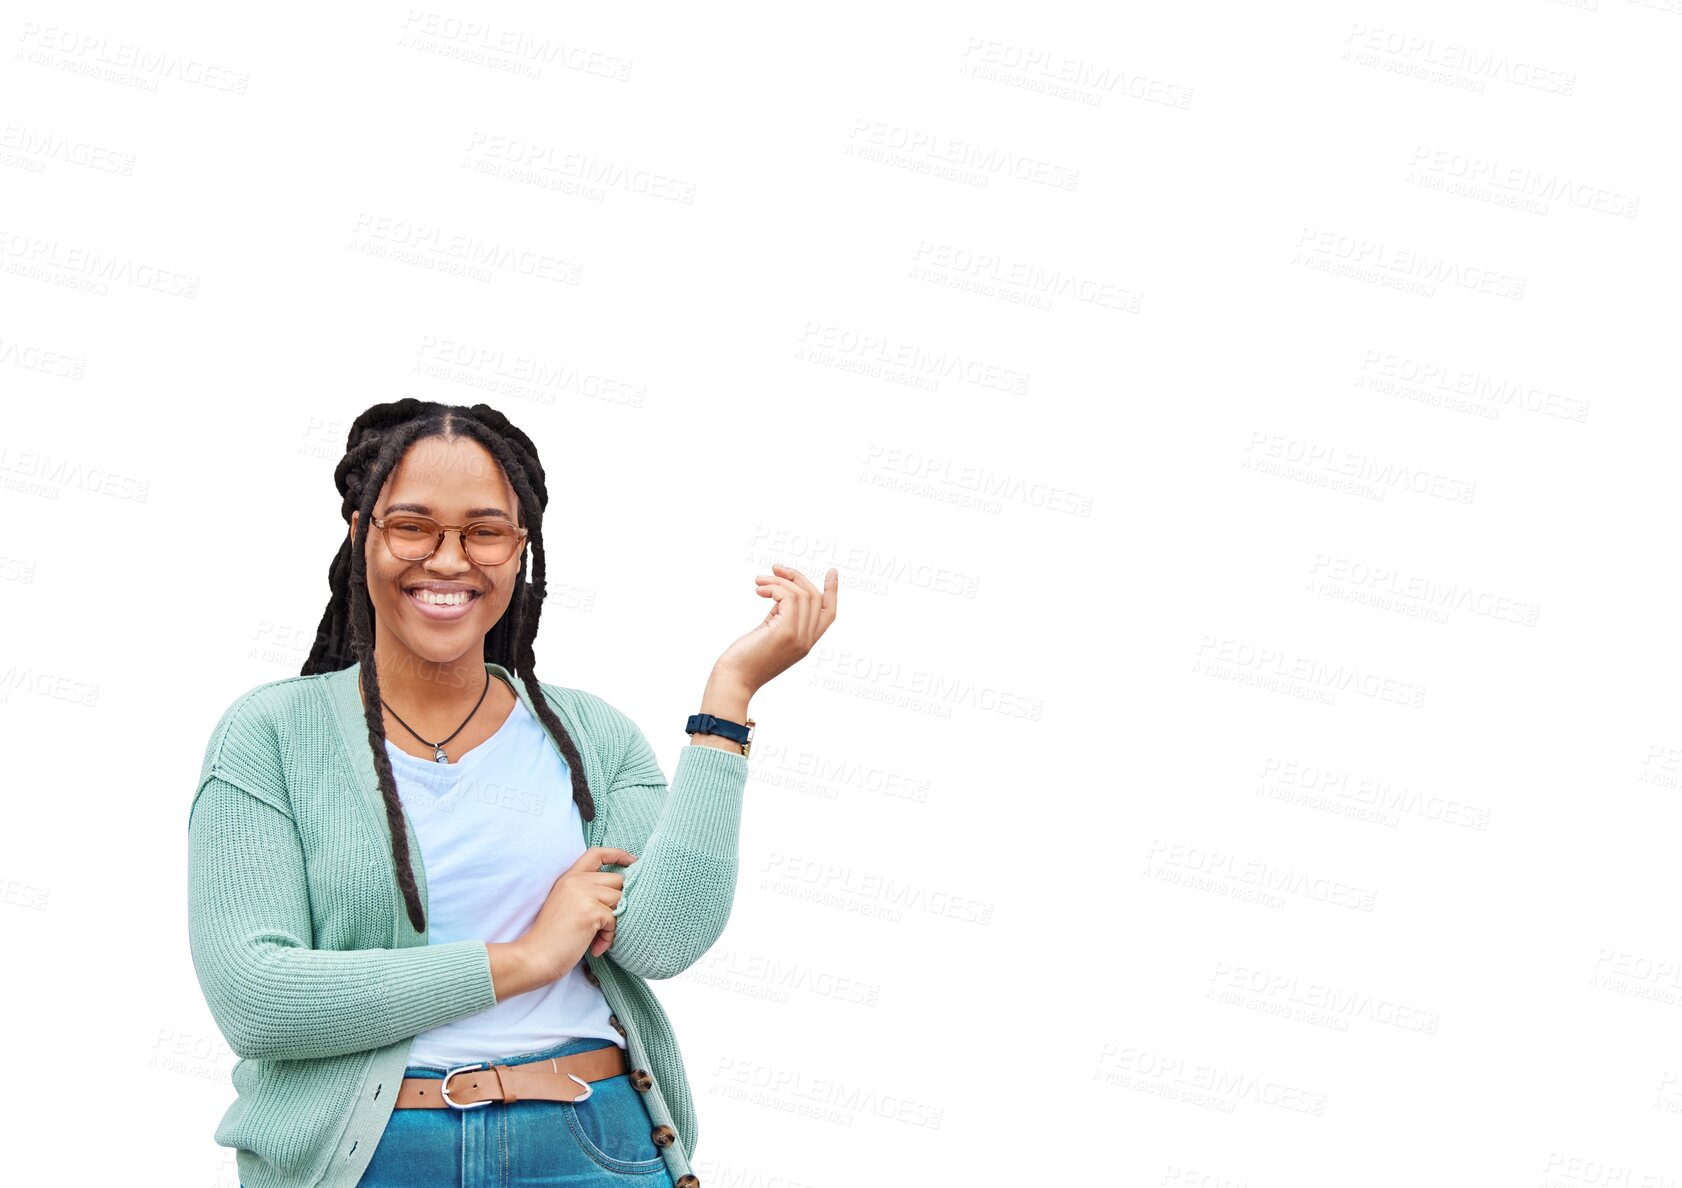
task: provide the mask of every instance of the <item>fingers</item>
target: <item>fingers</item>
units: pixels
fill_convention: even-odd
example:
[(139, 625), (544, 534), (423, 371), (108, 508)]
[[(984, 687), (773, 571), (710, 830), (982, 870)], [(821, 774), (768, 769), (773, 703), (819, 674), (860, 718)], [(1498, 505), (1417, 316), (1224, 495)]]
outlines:
[(802, 637), (804, 628), (804, 615), (802, 605), (807, 599), (804, 591), (792, 581), (786, 578), (761, 576), (756, 579), (759, 583), (758, 594), (775, 599), (776, 603), (767, 617), (766, 623), (780, 623), (797, 644)]
[(822, 604), (819, 615), (819, 633), (826, 629), (836, 616), (838, 593), (838, 570), (832, 567), (826, 574)]
[(774, 577), (759, 576), (755, 579), (761, 583), (761, 593), (780, 588), (787, 592), (788, 603), (783, 609), (791, 616), (799, 637), (804, 639), (808, 629), (811, 608), (821, 596), (805, 575), (792, 567), (773, 562)]
[(594, 874), (585, 874), (580, 876), (592, 889), (598, 900), (610, 906), (616, 904), (623, 891), (624, 875), (616, 872), (602, 872)]
[(596, 956), (610, 947), (616, 934), (617, 917), (612, 913), (620, 898), (619, 890), (614, 890), (610, 896), (601, 900), (604, 910), (598, 921), (598, 927), (596, 937), (592, 947), (599, 944), (599, 949), (595, 949)]
[(755, 579), (759, 584), (758, 593), (762, 596), (773, 598), (777, 602), (768, 616), (768, 622), (773, 616), (780, 615), (785, 617), (798, 628), (799, 620), (799, 607), (802, 591), (791, 581), (785, 578), (771, 577), (759, 574)]
[(773, 562), (772, 569), (780, 576), (795, 582), (806, 592), (815, 595), (819, 592), (802, 572), (792, 567)]
[[(815, 605), (821, 610), (827, 612), (828, 619), (834, 619), (839, 580), (838, 569), (832, 567), (826, 571), (823, 590), (819, 591), (804, 574), (794, 568), (777, 563), (773, 563), (772, 567), (777, 576), (796, 584), (803, 590), (814, 597)], [(766, 581), (772, 580), (763, 577), (757, 580)]]
[(611, 946), (616, 932), (616, 919), (609, 914), (606, 924), (600, 924), (590, 947), (591, 954), (598, 957)]
[(602, 846), (587, 847), (576, 862), (572, 864), (568, 871), (595, 872), (602, 864), (629, 865), (636, 860), (635, 855), (618, 848)]
[(838, 588), (838, 571), (833, 567), (825, 573), (825, 590), (819, 591), (803, 573), (790, 566), (773, 563), (772, 568), (777, 577), (757, 579), (765, 583), (780, 582), (791, 590), (793, 605), (789, 608), (795, 617), (798, 639), (808, 649), (826, 627), (828, 621), (824, 616), (826, 608), (833, 619), (834, 596)]
[(826, 571), (821, 592), (800, 570), (780, 563), (772, 563), (772, 575), (756, 575), (757, 594), (774, 599), (775, 603), (764, 623), (779, 633), (787, 631), (786, 642), (792, 643), (802, 656), (807, 654), (835, 619), (838, 609), (839, 572), (835, 566)]

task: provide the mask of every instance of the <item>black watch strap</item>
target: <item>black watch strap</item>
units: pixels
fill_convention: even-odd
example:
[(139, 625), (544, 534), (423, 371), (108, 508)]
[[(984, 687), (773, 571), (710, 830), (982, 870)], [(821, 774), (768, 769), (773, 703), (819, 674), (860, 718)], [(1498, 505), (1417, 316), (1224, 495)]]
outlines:
[(697, 713), (689, 716), (686, 723), (685, 734), (713, 734), (741, 744), (744, 757), (748, 754), (755, 720), (750, 717), (745, 725), (722, 719), (708, 713)]

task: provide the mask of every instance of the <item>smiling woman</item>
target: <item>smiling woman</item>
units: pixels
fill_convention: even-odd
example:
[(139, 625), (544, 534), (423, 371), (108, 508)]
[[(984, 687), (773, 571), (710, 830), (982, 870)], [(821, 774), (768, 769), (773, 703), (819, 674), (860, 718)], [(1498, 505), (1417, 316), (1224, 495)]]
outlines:
[[(383, 539), (384, 549), (365, 549), (366, 586), (375, 611), (375, 660), (381, 674), (402, 668), (398, 681), (420, 689), (411, 701), (426, 699), (425, 686), (436, 682), (439, 670), (422, 665), (380, 664), (381, 658), (401, 655), (439, 666), (451, 665), (450, 654), (461, 652), (461, 641), (481, 639), (507, 611), (524, 566), (514, 564), (529, 533), (503, 505), (519, 508), (521, 501), (493, 455), (480, 441), (465, 437), (420, 439), (406, 453), (381, 488), (384, 515), (368, 517)], [(412, 612), (432, 623), (451, 622), (465, 625), (456, 633), (408, 632), (401, 611)], [(466, 665), (454, 661), (452, 675), (464, 677), (482, 664), (482, 657), (468, 654)], [(362, 512), (351, 510), (349, 540), (355, 549)], [(455, 510), (488, 498), (500, 501), (471, 507)]]
[(212, 1015), (239, 1059), (231, 1075), (238, 1094), (214, 1136), (235, 1149), (243, 1187), (620, 1183), (629, 1172), (648, 1188), (699, 1188), (691, 1168), (697, 1128), (690, 1087), (668, 1019), (646, 982), (686, 970), (719, 938), (731, 910), (754, 692), (808, 653), (836, 616), (837, 572), (829, 570), (822, 590), (786, 565), (754, 580), (770, 611), (714, 662), (669, 788), (644, 732), (601, 696), (536, 678), (534, 644), (545, 593), (545, 475), (533, 441), (495, 410), (404, 400), (367, 409), (354, 423), (334, 474), (348, 531), (329, 571), (331, 597), (301, 675), (251, 688), (231, 704), (211, 734), (189, 816), (189, 930), (193, 963)]

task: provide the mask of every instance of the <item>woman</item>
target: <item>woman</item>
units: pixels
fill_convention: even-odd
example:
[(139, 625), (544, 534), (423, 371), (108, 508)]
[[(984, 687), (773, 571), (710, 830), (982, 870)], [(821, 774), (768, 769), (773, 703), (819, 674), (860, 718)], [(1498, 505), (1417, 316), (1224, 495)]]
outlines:
[[(192, 959), (212, 1015), (238, 1058), (231, 1077), (239, 1095), (218, 1126), (216, 1142), (235, 1148), (242, 1188), (625, 1184), (695, 1188), (696, 1120), (684, 1066), (668, 1021), (645, 980), (674, 976), (698, 959), (721, 934), (733, 899), (752, 694), (806, 654), (835, 618), (838, 575), (830, 569), (823, 590), (782, 564), (755, 580), (770, 613), (722, 653), (710, 673), (669, 788), (643, 731), (600, 696), (537, 679), (533, 647), (545, 592), (545, 474), (531, 439), (493, 409), (404, 400), (372, 407), (355, 420), (335, 476), (349, 533), (330, 570), (332, 597), (302, 675), (261, 684), (234, 700), (211, 734), (189, 819), (189, 924)], [(272, 556), (283, 558), (293, 531), (286, 516), (250, 511), (245, 532), (273, 531)], [(628, 641), (627, 661), (647, 664), (639, 641)]]

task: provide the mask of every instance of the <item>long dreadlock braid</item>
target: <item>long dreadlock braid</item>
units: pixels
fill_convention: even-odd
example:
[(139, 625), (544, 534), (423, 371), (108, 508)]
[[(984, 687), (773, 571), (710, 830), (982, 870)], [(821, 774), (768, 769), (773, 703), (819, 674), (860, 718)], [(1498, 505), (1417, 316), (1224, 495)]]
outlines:
[(578, 748), (543, 695), (535, 671), (534, 643), (546, 587), (541, 518), (548, 499), (544, 471), (532, 440), (489, 405), (453, 406), (407, 398), (370, 407), (355, 420), (348, 434), (346, 452), (333, 474), (342, 499), (341, 516), (349, 524), (352, 511), (358, 511), (355, 538), (344, 540), (328, 571), (331, 595), (301, 675), (334, 672), (359, 662), (365, 719), (390, 833), (395, 874), (414, 930), (425, 931), (426, 921), (411, 861), (401, 805), (387, 749), (378, 673), (374, 659), (374, 611), (367, 587), (365, 548), (375, 503), (384, 484), (412, 445), (421, 440), (471, 438), (485, 447), (498, 462), (518, 497), (522, 524), (529, 532), (533, 570), (528, 584), (524, 554), (508, 609), (484, 637), (484, 658), (512, 671), (524, 684), (532, 708), (559, 745), (570, 769), (573, 797), (585, 822), (595, 819), (594, 805)]

